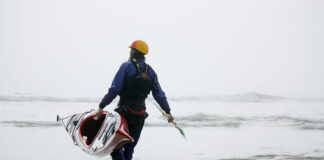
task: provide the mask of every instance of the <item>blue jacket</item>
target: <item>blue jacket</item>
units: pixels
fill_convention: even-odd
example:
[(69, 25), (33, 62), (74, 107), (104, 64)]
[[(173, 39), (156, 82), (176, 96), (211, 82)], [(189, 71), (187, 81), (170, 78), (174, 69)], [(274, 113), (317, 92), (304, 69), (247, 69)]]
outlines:
[[(130, 79), (132, 77), (137, 74), (137, 69), (136, 67), (131, 60), (128, 61), (123, 63), (119, 69), (108, 91), (108, 92), (103, 98), (99, 106), (99, 107), (103, 109), (104, 107), (108, 105), (115, 99), (117, 95), (119, 95), (122, 89), (124, 80), (126, 79)], [(153, 82), (151, 90), (154, 98), (166, 113), (170, 113), (170, 108), (166, 97), (158, 81), (157, 75), (156, 74), (154, 70), (149, 66), (147, 73), (149, 77)], [(145, 70), (145, 63), (141, 60), (136, 61), (139, 65), (141, 70)]]

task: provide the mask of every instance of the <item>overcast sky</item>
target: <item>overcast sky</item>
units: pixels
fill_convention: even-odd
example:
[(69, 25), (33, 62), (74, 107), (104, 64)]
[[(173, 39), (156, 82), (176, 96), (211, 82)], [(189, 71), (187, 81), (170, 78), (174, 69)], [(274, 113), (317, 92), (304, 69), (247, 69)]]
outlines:
[(134, 40), (141, 39), (147, 42), (150, 48), (147, 61), (158, 73), (161, 86), (168, 95), (211, 95), (256, 92), (278, 95), (309, 97), (323, 97), (324, 83), (324, 1), (316, 0), (184, 0), (80, 0), (0, 0), (0, 92), (9, 93), (20, 92), (25, 93), (76, 96), (99, 96), (106, 93), (121, 63), (127, 60), (129, 55), (129, 46)]

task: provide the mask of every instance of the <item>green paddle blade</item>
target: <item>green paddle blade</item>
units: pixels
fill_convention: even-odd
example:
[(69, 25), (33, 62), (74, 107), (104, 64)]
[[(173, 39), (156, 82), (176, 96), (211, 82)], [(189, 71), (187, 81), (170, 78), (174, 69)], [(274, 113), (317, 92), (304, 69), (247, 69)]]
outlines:
[(180, 132), (182, 136), (186, 139), (186, 137), (183, 130), (181, 129), (179, 129)]
[(179, 130), (180, 134), (186, 139), (186, 137), (184, 132), (175, 122), (171, 122), (174, 124), (175, 128)]

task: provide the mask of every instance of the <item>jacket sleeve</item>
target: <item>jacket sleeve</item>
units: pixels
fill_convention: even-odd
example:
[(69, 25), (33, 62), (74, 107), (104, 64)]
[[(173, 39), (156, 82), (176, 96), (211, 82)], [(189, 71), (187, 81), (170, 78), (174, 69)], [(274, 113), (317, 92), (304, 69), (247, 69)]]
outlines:
[(158, 81), (158, 79), (156, 75), (155, 76), (155, 77), (153, 81), (152, 92), (154, 98), (165, 112), (168, 114), (170, 114), (170, 108), (166, 97), (165, 94), (162, 89)]
[(120, 92), (122, 88), (124, 79), (126, 74), (127, 68), (127, 64), (125, 63), (123, 64), (122, 64), (115, 76), (110, 88), (109, 87), (108, 93), (104, 96), (99, 105), (99, 108), (103, 109), (103, 108), (111, 103), (116, 97)]

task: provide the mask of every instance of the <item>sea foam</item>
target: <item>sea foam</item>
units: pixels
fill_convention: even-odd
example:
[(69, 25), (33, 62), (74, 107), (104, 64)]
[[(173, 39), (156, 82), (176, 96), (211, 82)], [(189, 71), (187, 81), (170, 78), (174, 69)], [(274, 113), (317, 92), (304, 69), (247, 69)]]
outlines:
[[(210, 101), (219, 102), (250, 102), (254, 103), (263, 102), (324, 102), (324, 98), (296, 98), (279, 96), (263, 94), (254, 92), (238, 94), (225, 95), (221, 95), (211, 96), (212, 95), (204, 96), (168, 96), (168, 100), (173, 101), (180, 101), (180, 102), (184, 101), (193, 102), (191, 101), (200, 102)], [(35, 101), (56, 102), (99, 102), (103, 97), (63, 97), (57, 96), (35, 95), (29, 94), (13, 93), (15, 94), (0, 93), (0, 101), (4, 101), (25, 102)]]

